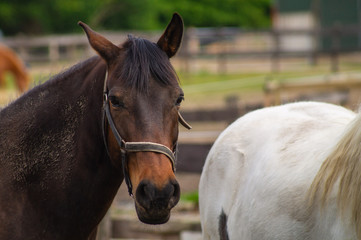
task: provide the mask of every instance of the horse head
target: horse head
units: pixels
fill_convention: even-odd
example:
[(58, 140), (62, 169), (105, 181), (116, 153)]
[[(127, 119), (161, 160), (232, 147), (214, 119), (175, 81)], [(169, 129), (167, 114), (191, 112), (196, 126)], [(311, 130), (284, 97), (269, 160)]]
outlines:
[(156, 44), (144, 39), (131, 37), (120, 46), (114, 44), (82, 22), (78, 22), (86, 33), (90, 44), (97, 53), (106, 61), (107, 69), (104, 90), (104, 108), (105, 112), (104, 131), (109, 157), (115, 167), (122, 168), (129, 192), (134, 197), (136, 210), (140, 220), (146, 223), (155, 224), (160, 224), (168, 221), (171, 209), (176, 205), (180, 197), (180, 188), (175, 176), (175, 159), (178, 135), (178, 119), (183, 120), (179, 114), (180, 105), (185, 96), (179, 85), (178, 79), (169, 59), (176, 54), (181, 43), (183, 32), (183, 22), (179, 14), (174, 14), (171, 21)]

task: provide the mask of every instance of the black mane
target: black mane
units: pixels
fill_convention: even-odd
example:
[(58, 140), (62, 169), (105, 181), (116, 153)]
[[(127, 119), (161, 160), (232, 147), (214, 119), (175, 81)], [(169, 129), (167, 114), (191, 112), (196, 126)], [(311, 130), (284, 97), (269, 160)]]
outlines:
[(178, 77), (165, 52), (161, 50), (157, 44), (142, 38), (136, 38), (130, 35), (129, 35), (127, 41), (123, 44), (123, 48), (125, 51), (125, 57), (122, 68), (118, 73), (117, 77), (123, 81), (125, 86), (143, 92), (148, 90), (149, 86), (149, 80), (151, 77), (163, 85), (171, 85), (175, 83), (174, 80), (178, 81)]

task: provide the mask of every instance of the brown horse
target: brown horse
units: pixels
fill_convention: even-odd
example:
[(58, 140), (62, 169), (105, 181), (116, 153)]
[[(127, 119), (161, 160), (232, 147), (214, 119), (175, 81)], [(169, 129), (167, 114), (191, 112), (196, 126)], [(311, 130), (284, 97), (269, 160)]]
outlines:
[(151, 224), (160, 224), (168, 221), (171, 209), (177, 204), (180, 196), (180, 189), (174, 174), (175, 155), (178, 133), (179, 108), (184, 96), (178, 82), (178, 78), (169, 60), (177, 51), (180, 45), (183, 32), (183, 22), (179, 14), (174, 14), (170, 23), (156, 44), (144, 39), (130, 37), (120, 46), (115, 45), (83, 23), (79, 22), (86, 32), (90, 44), (100, 56), (91, 58), (54, 77), (45, 83), (34, 88), (0, 112), (0, 239), (87, 239), (96, 232), (96, 228), (108, 209), (120, 185), (125, 177), (131, 195), (133, 195), (138, 216), (141, 221)]
[(4, 87), (5, 83), (5, 73), (9, 72), (13, 74), (16, 85), (18, 89), (22, 92), (26, 91), (28, 88), (30, 83), (30, 79), (25, 67), (23, 63), (12, 50), (7, 47), (3, 45), (0, 45), (0, 87)]

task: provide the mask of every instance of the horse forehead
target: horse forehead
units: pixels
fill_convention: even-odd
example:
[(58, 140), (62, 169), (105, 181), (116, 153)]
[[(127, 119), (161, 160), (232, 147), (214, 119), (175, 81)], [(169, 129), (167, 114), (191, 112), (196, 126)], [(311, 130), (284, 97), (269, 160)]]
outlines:
[(175, 95), (179, 95), (182, 90), (181, 89), (178, 83), (178, 82), (175, 81), (175, 82), (168, 85), (163, 84), (156, 80), (152, 80), (150, 81), (149, 96), (154, 97), (174, 97)]
[(150, 78), (149, 81), (149, 85), (147, 89), (143, 91), (139, 91), (139, 89), (134, 88), (130, 88), (126, 91), (129, 95), (129, 96), (135, 100), (139, 99), (137, 100), (152, 101), (149, 103), (153, 103), (157, 101), (163, 102), (167, 102), (182, 93), (182, 89), (180, 87), (177, 82), (173, 83), (169, 85), (163, 84), (158, 81), (153, 79), (154, 78)]
[(170, 108), (173, 104), (173, 99), (174, 91), (172, 91), (172, 89), (165, 88), (161, 88), (159, 89), (155, 89), (149, 90), (149, 92), (145, 94), (138, 93), (133, 98), (134, 102), (133, 103), (133, 107), (138, 111), (142, 111), (146, 113), (148, 113), (152, 115), (154, 113), (159, 113), (165, 110), (169, 112), (169, 106)]

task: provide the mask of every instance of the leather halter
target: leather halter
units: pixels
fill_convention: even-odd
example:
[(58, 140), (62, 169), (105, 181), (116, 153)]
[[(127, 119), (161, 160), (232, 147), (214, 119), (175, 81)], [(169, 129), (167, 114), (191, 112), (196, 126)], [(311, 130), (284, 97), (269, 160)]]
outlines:
[[(112, 132), (116, 139), (121, 151), (122, 167), (124, 178), (128, 188), (128, 192), (131, 197), (133, 195), (132, 190), (132, 184), (129, 175), (126, 158), (126, 153), (143, 152), (154, 152), (163, 154), (167, 156), (171, 163), (173, 172), (175, 172), (176, 159), (177, 147), (177, 143), (175, 144), (174, 151), (171, 150), (166, 146), (162, 144), (151, 142), (126, 142), (120, 135), (116, 127), (110, 112), (108, 92), (106, 86), (108, 71), (106, 71), (104, 83), (104, 90), (103, 107), (104, 111), (103, 120), (103, 136), (107, 152), (109, 156), (109, 154), (105, 132), (105, 118), (106, 118), (110, 127)], [(191, 127), (183, 118), (178, 111), (178, 119), (181, 124), (186, 128), (191, 130)]]

